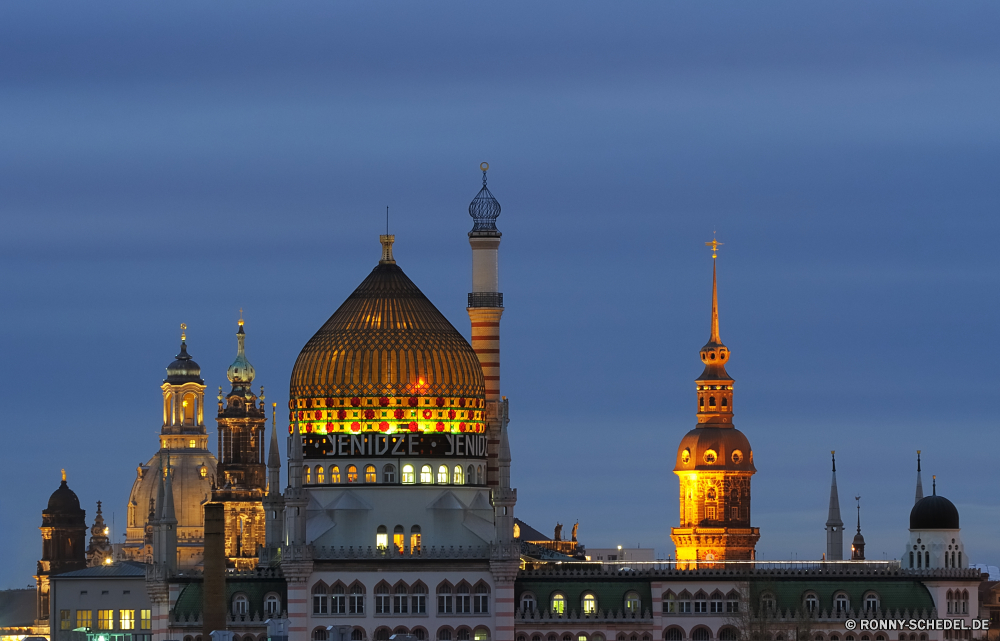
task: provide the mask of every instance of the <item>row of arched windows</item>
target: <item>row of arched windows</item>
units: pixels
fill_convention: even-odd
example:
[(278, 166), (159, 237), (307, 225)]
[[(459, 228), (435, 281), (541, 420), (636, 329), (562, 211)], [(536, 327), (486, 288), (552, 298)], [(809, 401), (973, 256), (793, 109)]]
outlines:
[(401, 475), (397, 480), (397, 467), (392, 464), (382, 465), (381, 478), (375, 465), (369, 463), (359, 470), (358, 466), (351, 464), (342, 468), (338, 465), (325, 466), (321, 465), (312, 466), (306, 465), (303, 469), (303, 483), (308, 484), (342, 484), (367, 483), (402, 484), (479, 485), (486, 484), (482, 465), (470, 465), (466, 468), (458, 464), (451, 468), (446, 465), (439, 465), (435, 471), (432, 465), (422, 465), (419, 469), (419, 476), (414, 465), (406, 464), (402, 466)]
[[(236, 592), (231, 599), (231, 611), (234, 616), (239, 617), (249, 616), (255, 614), (251, 609), (251, 604), (247, 595), (242, 592)], [(265, 618), (280, 615), (282, 611), (282, 605), (280, 596), (276, 593), (272, 592), (266, 594), (263, 603), (264, 608), (263, 614)]]
[[(581, 595), (579, 604), (570, 604), (567, 600), (566, 595), (560, 591), (555, 591), (549, 595), (548, 604), (548, 611), (554, 614), (562, 615), (570, 611), (579, 610), (583, 615), (596, 614), (598, 608), (622, 609), (628, 613), (642, 613), (642, 600), (637, 592), (630, 591), (625, 595), (621, 604), (608, 605), (604, 604), (599, 605), (595, 592), (585, 592)], [(521, 594), (520, 606), (521, 612), (532, 613), (538, 606), (537, 598), (533, 592), (525, 592)]]
[[(850, 597), (846, 592), (838, 591), (833, 594), (831, 612), (839, 616), (847, 614), (851, 609)], [(803, 593), (801, 605), (804, 611), (811, 614), (818, 614), (820, 610), (819, 594), (814, 591), (810, 590)], [(869, 591), (864, 594), (862, 601), (864, 611), (873, 613), (880, 610), (880, 598), (878, 592)], [(770, 592), (763, 592), (760, 597), (760, 608), (765, 611), (774, 612), (778, 610), (775, 596)]]
[[(357, 581), (348, 586), (339, 580), (329, 586), (322, 580), (312, 586), (312, 614), (317, 615), (342, 615), (346, 614), (365, 615), (366, 593), (365, 586)], [(388, 615), (427, 614), (428, 587), (420, 580), (411, 586), (400, 580), (393, 586), (383, 581), (374, 587), (374, 615)], [(481, 580), (474, 585), (464, 580), (454, 585), (445, 580), (436, 587), (437, 612), (443, 614), (490, 614), (490, 586)]]
[(946, 594), (947, 610), (947, 614), (968, 614), (969, 610), (969, 594), (967, 590), (948, 590)]
[[(401, 525), (395, 525), (393, 532), (392, 544), (399, 554), (403, 552), (407, 544), (405, 528)], [(414, 525), (410, 527), (409, 548), (414, 554), (419, 553), (422, 543), (422, 537), (420, 525)], [(377, 526), (376, 537), (376, 548), (381, 549), (387, 549), (389, 545), (389, 536), (387, 527), (383, 525)]]
[[(485, 627), (478, 627), (474, 629), (463, 627), (453, 628), (449, 626), (445, 626), (438, 629), (434, 637), (439, 641), (489, 641), (491, 637), (489, 629)], [(429, 638), (427, 630), (421, 626), (410, 629), (403, 627), (391, 628), (382, 626), (376, 629), (370, 638), (376, 641), (387, 641), (394, 635), (411, 635), (418, 641), (425, 641)], [(330, 633), (327, 627), (318, 627), (313, 630), (311, 637), (312, 641), (329, 641), (340, 638)], [(351, 641), (362, 641), (369, 638), (364, 628), (354, 627), (350, 634)]]
[(739, 612), (739, 594), (734, 590), (725, 595), (716, 589), (710, 596), (701, 590), (692, 595), (686, 589), (677, 594), (672, 591), (665, 592), (662, 597), (663, 610), (664, 614), (703, 614), (708, 613), (712, 614), (735, 613)]

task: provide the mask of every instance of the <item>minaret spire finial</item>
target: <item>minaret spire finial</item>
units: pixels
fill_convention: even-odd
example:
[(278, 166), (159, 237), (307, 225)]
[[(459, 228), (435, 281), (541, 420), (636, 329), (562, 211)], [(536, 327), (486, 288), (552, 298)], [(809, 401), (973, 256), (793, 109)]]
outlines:
[(62, 482), (66, 482), (67, 480), (67, 476), (65, 468), (64, 467), (61, 471), (61, 478)]
[(932, 493), (935, 497), (936, 495), (936, 475), (932, 475)]
[(832, 464), (832, 470), (835, 474), (836, 470), (835, 455), (835, 450), (831, 450)]
[(711, 330), (710, 343), (721, 344), (719, 328), (718, 307), (718, 299), (716, 269), (717, 247), (723, 244), (715, 239), (713, 231), (713, 240), (704, 244), (712, 248), (713, 267), (712, 305)]
[(921, 450), (917, 450), (917, 477), (915, 495), (915, 503), (921, 500), (924, 496), (922, 487), (921, 470)]
[(860, 534), (860, 494), (855, 497), (857, 504), (857, 533)]
[(186, 323), (181, 323), (180, 325), (182, 342), (186, 342), (186, 331), (187, 327)]

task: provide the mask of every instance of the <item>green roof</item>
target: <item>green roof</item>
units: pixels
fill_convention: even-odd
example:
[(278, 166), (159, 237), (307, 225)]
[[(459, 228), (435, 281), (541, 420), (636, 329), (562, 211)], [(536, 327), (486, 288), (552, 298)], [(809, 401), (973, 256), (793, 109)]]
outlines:
[(652, 599), (649, 581), (637, 581), (630, 577), (620, 580), (608, 577), (603, 577), (597, 580), (587, 581), (572, 581), (556, 579), (551, 580), (537, 579), (518, 580), (515, 584), (515, 603), (519, 603), (523, 594), (528, 591), (534, 595), (538, 604), (537, 609), (544, 611), (550, 608), (551, 598), (557, 591), (565, 595), (567, 612), (572, 611), (581, 612), (583, 594), (590, 591), (596, 597), (598, 610), (608, 611), (625, 610), (625, 595), (631, 591), (638, 593), (642, 602), (641, 611), (652, 608)]
[[(264, 598), (269, 593), (277, 593), (281, 601), (281, 609), (287, 609), (287, 593), (285, 579), (278, 577), (242, 578), (226, 579), (226, 608), (228, 613), (234, 596), (239, 593), (245, 594), (249, 601), (249, 612), (251, 616), (256, 613), (263, 618), (264, 612)], [(173, 612), (178, 615), (183, 616), (201, 614), (203, 609), (203, 582), (199, 579), (188, 582), (182, 589), (178, 596)]]
[(865, 594), (870, 591), (877, 593), (881, 610), (931, 610), (934, 606), (933, 599), (924, 584), (918, 580), (881, 580), (877, 577), (859, 577), (855, 579), (845, 578), (837, 580), (819, 580), (809, 577), (797, 577), (783, 576), (774, 581), (754, 581), (750, 584), (751, 602), (757, 604), (764, 591), (774, 595), (777, 607), (780, 611), (801, 609), (807, 592), (814, 592), (818, 598), (820, 611), (830, 611), (835, 609), (834, 596), (840, 592), (846, 593), (850, 601), (850, 607), (855, 610), (862, 607)]

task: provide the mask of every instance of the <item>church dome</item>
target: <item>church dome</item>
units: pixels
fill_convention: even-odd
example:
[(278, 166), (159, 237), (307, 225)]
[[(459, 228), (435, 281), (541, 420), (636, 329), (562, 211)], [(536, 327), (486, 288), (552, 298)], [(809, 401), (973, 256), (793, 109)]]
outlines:
[(144, 465), (140, 467), (129, 498), (127, 528), (129, 539), (141, 540), (146, 523), (157, 496), (165, 460), (169, 455), (172, 478), (171, 482), (178, 535), (183, 539), (187, 537), (202, 539), (204, 523), (204, 504), (211, 499), (211, 486), (216, 474), (217, 461), (214, 455), (207, 450), (195, 449), (181, 449), (156, 454)]
[(174, 384), (182, 384), (188, 382), (195, 382), (201, 384), (204, 382), (200, 376), (201, 368), (186, 351), (186, 342), (182, 341), (180, 353), (174, 358), (177, 359), (166, 368), (167, 374), (166, 382)]
[(293, 369), (290, 385), (290, 421), (299, 423), (302, 432), (354, 431), (376, 429), (383, 431), (480, 431), (485, 397), (485, 384), (481, 364), (469, 343), (404, 273), (391, 257), (392, 237), (385, 236), (383, 259), (301, 350)]
[(733, 427), (718, 427), (708, 425), (692, 429), (682, 439), (678, 448), (674, 472), (691, 471), (740, 471), (755, 473), (752, 451), (747, 437), (739, 430)]
[(910, 513), (910, 530), (929, 530), (942, 529), (955, 530), (959, 529), (959, 512), (953, 503), (943, 496), (933, 495), (923, 498), (915, 503)]
[(52, 493), (49, 499), (46, 511), (51, 513), (74, 514), (81, 510), (79, 499), (75, 493), (68, 487), (65, 477), (56, 491)]

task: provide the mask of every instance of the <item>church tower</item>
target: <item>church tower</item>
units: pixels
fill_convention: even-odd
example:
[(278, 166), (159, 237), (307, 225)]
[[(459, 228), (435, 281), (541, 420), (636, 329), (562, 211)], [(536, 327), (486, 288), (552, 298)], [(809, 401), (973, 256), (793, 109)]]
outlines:
[(87, 565), (85, 542), (87, 528), (85, 520), (85, 511), (81, 508), (77, 495), (67, 486), (66, 471), (62, 470), (62, 483), (50, 497), (47, 507), (42, 513), (42, 555), (37, 564), (36, 581), (36, 604), (38, 624), (44, 625), (49, 619), (50, 577), (61, 573), (84, 569)]
[(840, 512), (839, 499), (836, 477), (835, 452), (831, 450), (832, 464), (832, 478), (828, 517), (826, 524), (827, 544), (825, 556), (826, 560), (836, 561), (843, 560), (843, 523)]
[(748, 438), (733, 425), (733, 380), (724, 369), (731, 353), (720, 339), (716, 272), (717, 240), (706, 244), (713, 249), (713, 273), (710, 338), (699, 354), (706, 368), (696, 381), (698, 425), (684, 436), (679, 446), (674, 471), (679, 477), (680, 526), (672, 529), (671, 537), (675, 545), (678, 567), (695, 566), (682, 561), (749, 560), (755, 559), (755, 545), (759, 538), (759, 529), (750, 526), (751, 476), (756, 472), (753, 462), (753, 455)]
[(229, 394), (223, 395), (220, 387), (218, 414), (218, 446), (219, 458), (216, 483), (212, 493), (212, 501), (224, 505), (226, 555), (232, 565), (240, 569), (251, 569), (257, 565), (258, 546), (265, 544), (265, 515), (262, 503), (267, 486), (265, 461), (265, 419), (263, 387), (259, 398), (250, 390), (256, 372), (246, 357), (244, 322), (242, 318), (238, 322), (237, 340), (238, 352), (235, 360), (228, 369), (227, 376), (232, 386)]

